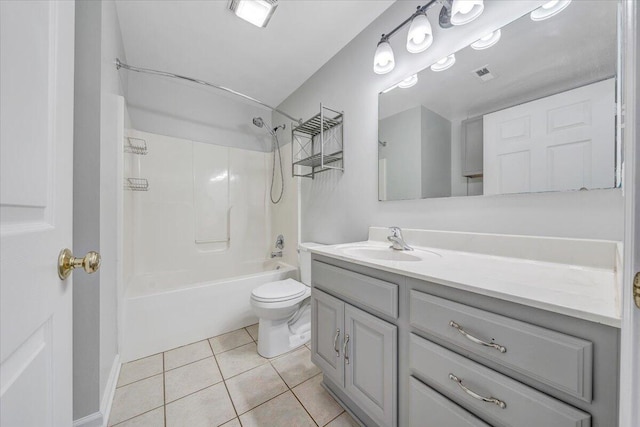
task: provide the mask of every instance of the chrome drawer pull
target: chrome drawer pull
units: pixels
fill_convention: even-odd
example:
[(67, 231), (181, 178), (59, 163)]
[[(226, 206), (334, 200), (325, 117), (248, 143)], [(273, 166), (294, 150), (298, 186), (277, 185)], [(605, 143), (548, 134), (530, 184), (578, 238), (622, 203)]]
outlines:
[(336, 332), (334, 338), (334, 350), (336, 353), (336, 357), (339, 357), (340, 355), (339, 349), (338, 346), (338, 340), (340, 333), (340, 329), (336, 329)]
[(462, 390), (469, 395), (474, 398), (485, 402), (492, 403), (498, 406), (503, 409), (507, 408), (506, 407), (506, 403), (502, 401), (492, 397), (488, 398), (482, 396), (474, 392), (463, 385), (461, 380), (453, 374), (449, 373), (449, 379), (455, 381)]
[(350, 362), (349, 355), (348, 357), (347, 350), (347, 346), (350, 338), (348, 334), (346, 334), (343, 346), (343, 353), (346, 364), (349, 364)]
[(488, 343), (477, 338), (467, 333), (460, 325), (453, 321), (449, 321), (449, 325), (457, 330), (461, 334), (466, 338), (475, 343), (479, 344), (483, 346), (494, 348), (502, 353), (506, 353), (507, 349), (505, 347), (495, 343)]

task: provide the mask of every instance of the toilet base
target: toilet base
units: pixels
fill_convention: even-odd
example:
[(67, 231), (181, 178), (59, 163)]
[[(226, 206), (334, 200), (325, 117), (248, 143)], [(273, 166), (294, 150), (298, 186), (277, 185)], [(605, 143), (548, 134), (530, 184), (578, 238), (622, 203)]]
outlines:
[(310, 341), (311, 332), (310, 317), (310, 305), (306, 304), (301, 310), (291, 317), (283, 320), (272, 320), (260, 318), (259, 322), (258, 343), (257, 349), (259, 354), (263, 357), (268, 358), (273, 358), (299, 347)]

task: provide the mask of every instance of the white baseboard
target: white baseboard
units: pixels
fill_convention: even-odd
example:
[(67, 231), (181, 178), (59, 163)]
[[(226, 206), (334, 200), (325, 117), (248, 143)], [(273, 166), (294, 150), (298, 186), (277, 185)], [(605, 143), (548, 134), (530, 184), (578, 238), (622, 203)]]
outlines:
[(107, 424), (103, 422), (103, 416), (101, 412), (96, 412), (80, 419), (73, 421), (73, 427), (102, 427)]
[(107, 426), (110, 413), (121, 366), (119, 355), (116, 355), (114, 359), (108, 380), (104, 392), (100, 407), (100, 411), (74, 421), (73, 427), (105, 427)]
[(101, 404), (100, 411), (103, 415), (103, 426), (106, 427), (107, 425), (114, 397), (118, 379), (121, 366), (120, 359), (120, 355), (116, 353), (112, 366), (103, 397)]

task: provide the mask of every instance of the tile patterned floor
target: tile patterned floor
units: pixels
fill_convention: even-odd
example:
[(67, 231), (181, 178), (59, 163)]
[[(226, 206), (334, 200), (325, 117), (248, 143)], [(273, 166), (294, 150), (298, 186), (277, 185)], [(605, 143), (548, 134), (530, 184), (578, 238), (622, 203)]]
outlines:
[(108, 426), (129, 427), (280, 427), (301, 426), (354, 427), (359, 426), (321, 386), (322, 374), (311, 361), (309, 347), (305, 346), (273, 359), (262, 358), (257, 352), (258, 324), (125, 364), (121, 368)]

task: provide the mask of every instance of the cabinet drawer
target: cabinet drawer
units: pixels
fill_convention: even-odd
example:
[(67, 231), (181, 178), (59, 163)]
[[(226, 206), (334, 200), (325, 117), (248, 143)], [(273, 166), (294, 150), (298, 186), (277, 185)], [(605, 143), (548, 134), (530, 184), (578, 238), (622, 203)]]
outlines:
[[(592, 402), (592, 343), (587, 341), (543, 328), (413, 290), (410, 295), (410, 322), (412, 326), (500, 364), (587, 402)], [(492, 347), (481, 344), (478, 340), (496, 346)]]
[(409, 427), (415, 427), (491, 427), (464, 409), (414, 378), (410, 376), (409, 383), (409, 398), (410, 402), (409, 417)]
[(367, 307), (394, 318), (398, 318), (398, 285), (378, 279), (330, 265), (314, 260), (312, 266), (312, 279), (313, 285), (321, 288), (359, 303)]
[[(428, 384), (497, 426), (537, 427), (542, 426), (567, 427), (588, 427), (592, 424), (590, 415), (531, 388), (416, 335), (410, 333), (410, 347), (409, 354), (411, 371), (425, 380)], [(480, 401), (479, 396), (496, 400), (493, 402)], [(467, 392), (461, 387), (467, 387)]]

